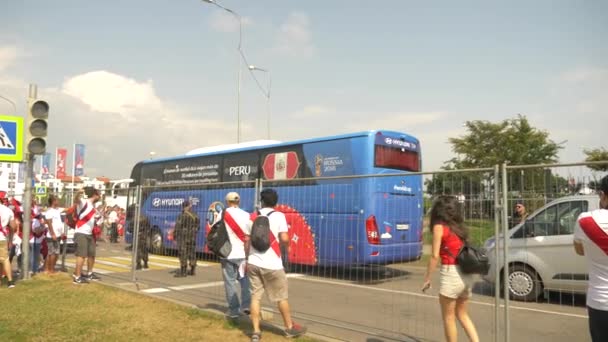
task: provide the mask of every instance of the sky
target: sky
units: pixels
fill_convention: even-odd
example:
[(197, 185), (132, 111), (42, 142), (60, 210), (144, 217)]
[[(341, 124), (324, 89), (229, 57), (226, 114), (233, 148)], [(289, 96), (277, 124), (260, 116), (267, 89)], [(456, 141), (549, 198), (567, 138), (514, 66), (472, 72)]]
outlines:
[[(241, 134), (243, 141), (265, 139), (269, 106), (272, 140), (287, 141), (374, 129), (400, 130), (421, 139), (424, 171), (436, 170), (454, 156), (447, 138), (464, 135), (463, 123), (470, 120), (502, 121), (524, 114), (535, 127), (549, 132), (550, 138), (566, 147), (559, 153), (561, 163), (583, 161), (583, 148), (607, 147), (608, 101), (608, 1), (511, 1), (503, 4), (484, 1), (454, 1), (266, 0), (217, 0), (242, 16), (242, 47), (248, 62), (271, 72), (270, 103), (265, 96), (268, 90), (268, 73), (256, 71), (260, 89), (244, 65), (242, 69), (240, 100)], [(28, 83), (38, 84), (38, 95), (50, 103), (48, 151), (81, 143), (87, 146), (85, 172), (88, 176), (128, 177), (134, 164), (155, 152), (155, 157), (177, 156), (198, 147), (236, 143), (239, 23), (229, 13), (199, 0), (133, 0), (127, 1), (25, 0), (5, 2), (0, 8), (0, 94), (17, 104), (17, 114), (9, 103), (0, 98), (0, 115), (24, 115)]]

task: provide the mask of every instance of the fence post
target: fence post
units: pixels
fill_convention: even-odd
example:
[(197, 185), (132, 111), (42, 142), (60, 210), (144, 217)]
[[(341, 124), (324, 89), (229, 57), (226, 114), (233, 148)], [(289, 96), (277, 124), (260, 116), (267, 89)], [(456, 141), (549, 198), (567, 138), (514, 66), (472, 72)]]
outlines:
[(259, 183), (260, 185), (260, 179), (256, 179), (255, 182), (254, 189), (253, 208), (252, 212), (256, 212), (255, 211), (257, 207), (260, 188)]
[(136, 188), (136, 205), (134, 219), (133, 239), (132, 248), (132, 255), (131, 276), (132, 282), (136, 282), (136, 275), (135, 277), (137, 257), (139, 241), (139, 236), (141, 205), (141, 187), (139, 184)]
[(61, 239), (63, 243), (62, 257), (61, 264), (61, 271), (64, 272), (68, 272), (68, 271), (65, 264), (66, 258), (67, 253), (68, 243), (67, 237), (69, 228), (65, 222), (63, 222), (63, 236), (65, 236), (65, 240)]
[(503, 247), (503, 274), (504, 308), (504, 323), (503, 327), (504, 331), (504, 342), (510, 342), (510, 328), (509, 305), (509, 281), (508, 276), (509, 272), (508, 251), (509, 238), (508, 217), (508, 193), (507, 170), (507, 166), (505, 162), (502, 165), (502, 213)]
[(494, 341), (499, 342), (499, 336), (500, 326), (499, 321), (500, 299), (500, 268), (498, 267), (499, 253), (499, 241), (501, 214), (500, 195), (500, 172), (499, 165), (495, 165), (494, 168), (494, 235), (495, 237), (494, 258), (497, 264), (495, 268), (495, 292), (495, 298), (494, 325), (495, 329), (494, 334)]

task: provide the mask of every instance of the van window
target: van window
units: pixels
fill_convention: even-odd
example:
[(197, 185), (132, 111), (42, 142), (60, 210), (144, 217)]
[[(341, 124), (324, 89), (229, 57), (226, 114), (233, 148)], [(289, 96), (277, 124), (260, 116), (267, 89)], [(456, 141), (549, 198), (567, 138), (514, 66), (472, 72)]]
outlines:
[(572, 201), (570, 202), (560, 203), (558, 209), (559, 218), (558, 219), (558, 224), (554, 225), (555, 229), (551, 235), (566, 235), (573, 234), (574, 226), (579, 215), (583, 212), (588, 211), (588, 205), (587, 201)]
[(524, 226), (518, 231), (513, 234), (513, 238), (525, 238), (543, 236), (552, 236), (573, 234), (574, 225), (580, 213), (587, 211), (588, 205), (586, 201), (579, 200), (560, 203), (551, 206), (542, 211), (526, 222)]
[(523, 228), (524, 228), (523, 237), (528, 237), (547, 236), (549, 231), (551, 227), (555, 224), (557, 215), (557, 204), (549, 207), (542, 211), (533, 218), (531, 220), (527, 221)]

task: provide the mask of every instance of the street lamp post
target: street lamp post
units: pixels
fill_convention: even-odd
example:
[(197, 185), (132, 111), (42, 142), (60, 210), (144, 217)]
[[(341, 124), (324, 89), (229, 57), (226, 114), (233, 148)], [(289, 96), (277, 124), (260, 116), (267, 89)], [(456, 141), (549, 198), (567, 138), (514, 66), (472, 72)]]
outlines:
[(240, 143), (241, 138), (240, 107), (241, 78), (242, 60), (242, 20), (241, 16), (232, 10), (225, 7), (219, 4), (214, 0), (201, 0), (201, 1), (214, 5), (223, 10), (229, 13), (235, 17), (238, 21), (239, 25), (239, 38), (237, 50), (239, 63), (238, 67), (237, 86), (237, 143)]
[[(266, 92), (260, 85), (260, 88), (266, 98), (267, 102), (267, 139), (270, 139), (270, 130), (271, 108), (271, 88), (272, 82), (271, 73), (269, 69), (261, 68), (254, 65), (249, 65), (249, 71), (259, 71), (264, 72), (267, 76), (267, 85)], [(255, 81), (257, 81), (254, 76)], [(259, 82), (258, 85), (259, 87)]]

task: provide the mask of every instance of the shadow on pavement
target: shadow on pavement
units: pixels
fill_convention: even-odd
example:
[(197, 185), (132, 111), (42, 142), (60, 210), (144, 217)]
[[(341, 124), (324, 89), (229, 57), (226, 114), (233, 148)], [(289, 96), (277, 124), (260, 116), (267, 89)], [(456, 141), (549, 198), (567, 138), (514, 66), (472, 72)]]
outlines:
[[(535, 301), (529, 301), (526, 303), (538, 303), (577, 307), (586, 307), (586, 296), (583, 294), (576, 294), (564, 292), (549, 292), (548, 297), (542, 296)], [(476, 282), (473, 288), (473, 293), (480, 295), (491, 297), (495, 296), (495, 287), (491, 283), (484, 281)], [(525, 302), (513, 301), (511, 303), (523, 303)], [(501, 299), (503, 296), (501, 291), (501, 293)]]
[(407, 279), (411, 273), (407, 271), (383, 266), (359, 266), (347, 268), (343, 267), (331, 267), (313, 266), (291, 265), (289, 269), (289, 273), (299, 273), (312, 276), (350, 281), (354, 283), (365, 285), (373, 285), (395, 280), (400, 279)]

